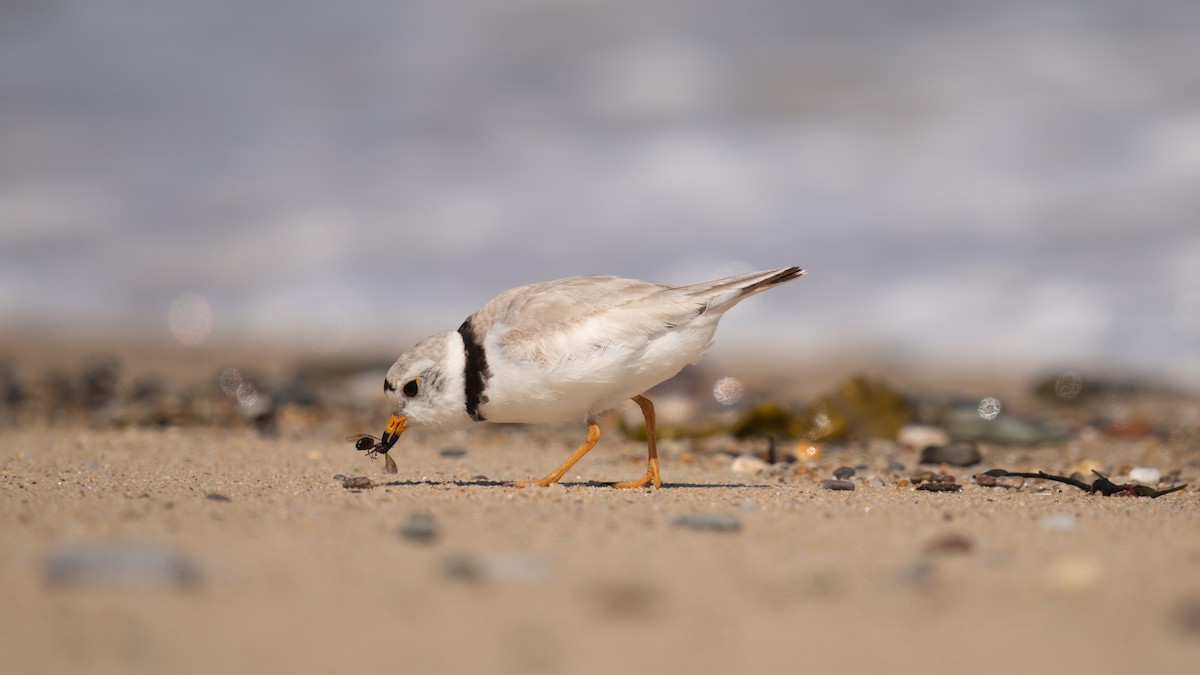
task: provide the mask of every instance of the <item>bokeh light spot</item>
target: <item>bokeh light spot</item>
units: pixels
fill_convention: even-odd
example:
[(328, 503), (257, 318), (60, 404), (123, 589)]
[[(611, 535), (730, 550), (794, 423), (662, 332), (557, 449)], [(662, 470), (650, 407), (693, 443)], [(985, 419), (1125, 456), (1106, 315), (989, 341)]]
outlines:
[(253, 406), (259, 401), (259, 394), (256, 387), (242, 376), (241, 372), (237, 368), (230, 367), (223, 370), (219, 378), (219, 386), (225, 395), (235, 398), (242, 407), (248, 408)]
[(833, 421), (827, 413), (822, 411), (815, 414), (813, 418), (814, 433), (819, 437), (828, 435), (832, 429), (833, 425)]
[(716, 381), (713, 387), (712, 395), (718, 404), (725, 406), (731, 406), (739, 403), (742, 399), (745, 392), (744, 387), (740, 381), (733, 377), (723, 377)]
[(998, 398), (989, 396), (981, 399), (978, 405), (978, 413), (981, 418), (988, 420), (993, 420), (1000, 414), (1002, 407), (1000, 400)]
[(1055, 395), (1060, 399), (1064, 401), (1069, 401), (1075, 398), (1081, 393), (1083, 386), (1083, 381), (1081, 376), (1077, 372), (1069, 371), (1058, 376), (1055, 381), (1054, 388)]
[(185, 292), (174, 301), (169, 309), (167, 318), (170, 331), (176, 340), (182, 344), (189, 347), (199, 346), (208, 338), (212, 330), (212, 310), (207, 300), (201, 295), (191, 292)]
[(239, 404), (246, 408), (252, 407), (258, 400), (258, 392), (254, 385), (248, 382), (243, 382), (237, 389), (235, 394)]
[(235, 396), (238, 388), (244, 381), (243, 377), (238, 369), (230, 367), (223, 370), (219, 378), (218, 382), (222, 392), (228, 396)]

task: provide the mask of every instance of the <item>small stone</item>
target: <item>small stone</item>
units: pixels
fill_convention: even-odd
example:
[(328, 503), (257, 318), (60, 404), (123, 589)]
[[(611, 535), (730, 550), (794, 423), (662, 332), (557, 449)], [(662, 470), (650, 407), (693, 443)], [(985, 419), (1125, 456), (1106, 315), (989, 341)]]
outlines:
[(1091, 558), (1065, 557), (1053, 561), (1045, 571), (1045, 579), (1050, 588), (1058, 591), (1074, 593), (1090, 592), (1100, 585), (1103, 577), (1103, 569), (1099, 562)]
[(442, 563), (442, 570), (444, 575), (452, 579), (467, 581), (477, 581), (481, 578), (482, 574), (480, 563), (475, 557), (464, 555), (457, 555), (446, 558)]
[(343, 482), (348, 478), (344, 475), (342, 474), (336, 474), (333, 476), (333, 480), (341, 482)]
[(998, 476), (986, 472), (977, 474), (972, 477), (976, 484), (985, 487), (996, 487), (1008, 489), (1019, 489), (1024, 486), (1025, 479), (1020, 477)]
[(886, 482), (878, 475), (871, 475), (867, 480), (867, 484), (871, 487), (877, 488), (881, 488), (886, 486)]
[(982, 456), (976, 443), (969, 441), (961, 441), (942, 445), (926, 446), (921, 452), (919, 463), (924, 464), (946, 464), (952, 466), (970, 466), (982, 462)]
[(734, 473), (744, 473), (757, 474), (766, 472), (770, 469), (770, 465), (764, 461), (756, 457), (749, 455), (740, 455), (732, 461), (730, 468)]
[(1106, 466), (1102, 463), (1093, 459), (1085, 459), (1071, 465), (1068, 470), (1068, 475), (1073, 475), (1077, 474), (1081, 476), (1094, 478), (1094, 472), (1106, 473)]
[(207, 493), (205, 497), (207, 500), (219, 502), (232, 502), (231, 498), (225, 495), (220, 493), (213, 492), (211, 493)]
[(368, 489), (374, 486), (374, 484), (369, 477), (361, 476), (346, 478), (343, 482), (343, 487), (347, 489)]
[(590, 594), (593, 602), (604, 616), (620, 619), (628, 617), (643, 618), (653, 615), (656, 608), (660, 606), (657, 587), (651, 584), (633, 583), (610, 583), (596, 586)]
[(840, 491), (851, 491), (855, 490), (855, 486), (853, 482), (846, 480), (828, 479), (820, 481), (819, 485), (822, 489)]
[(1040, 528), (1045, 530), (1066, 531), (1075, 529), (1077, 525), (1077, 521), (1075, 517), (1067, 514), (1051, 514), (1042, 518), (1038, 523)]
[(411, 515), (406, 523), (400, 530), (401, 537), (407, 540), (419, 543), (431, 543), (437, 539), (438, 532), (435, 520), (431, 514), (419, 512)]
[(127, 588), (131, 587), (162, 586), (189, 587), (197, 583), (200, 577), (198, 570), (188, 559), (175, 551), (149, 548), (101, 547), (71, 548), (54, 555), (45, 562), (46, 581), (53, 586), (103, 586)]
[(939, 425), (947, 431), (952, 438), (1016, 445), (1033, 445), (1061, 440), (1062, 434), (1051, 431), (1035, 422), (1016, 419), (1003, 414), (990, 419), (981, 416), (981, 410), (976, 406), (968, 406), (949, 411), (939, 421)]
[(1192, 637), (1200, 637), (1200, 598), (1194, 597), (1181, 602), (1175, 611), (1177, 625), (1181, 632)]
[(916, 489), (921, 491), (938, 492), (961, 492), (963, 488), (962, 484), (941, 482), (932, 482), (919, 485)]
[(910, 424), (903, 427), (898, 431), (896, 438), (897, 442), (913, 449), (950, 444), (951, 439), (948, 433), (940, 427), (929, 425)]
[(741, 523), (734, 515), (720, 513), (714, 514), (689, 514), (678, 516), (671, 521), (674, 526), (693, 530), (722, 532), (735, 532), (741, 530)]
[(835, 479), (844, 480), (853, 477), (857, 471), (854, 468), (846, 466), (842, 466), (834, 470), (833, 475)]
[(480, 567), (485, 579), (503, 582), (536, 583), (545, 581), (550, 575), (551, 570), (545, 560), (539, 557), (523, 554), (509, 554), (493, 553), (482, 557), (480, 561)]
[(970, 553), (974, 547), (974, 543), (972, 539), (964, 535), (957, 533), (949, 533), (930, 540), (925, 547), (925, 552), (934, 555), (953, 555)]
[(1158, 469), (1151, 467), (1135, 467), (1128, 472), (1130, 482), (1152, 486), (1157, 485), (1161, 480), (1161, 474)]
[(445, 558), (442, 562), (442, 573), (452, 579), (469, 582), (502, 582), (533, 583), (542, 582), (550, 575), (550, 569), (543, 560), (530, 556), (507, 554), (491, 554), (482, 556), (470, 554), (458, 554)]
[(927, 482), (937, 482), (941, 475), (931, 471), (921, 471), (911, 475), (909, 479), (912, 484), (919, 484)]
[(451, 447), (440, 450), (440, 456), (450, 458), (459, 458), (465, 456), (467, 452), (466, 448), (456, 447)]

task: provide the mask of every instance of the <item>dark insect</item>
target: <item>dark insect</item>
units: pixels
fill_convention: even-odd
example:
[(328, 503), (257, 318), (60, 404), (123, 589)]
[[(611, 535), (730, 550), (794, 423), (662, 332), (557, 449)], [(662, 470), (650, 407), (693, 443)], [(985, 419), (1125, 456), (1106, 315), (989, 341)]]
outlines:
[(369, 434), (357, 434), (346, 437), (346, 441), (350, 442), (354, 442), (356, 450), (365, 452), (367, 457), (373, 457), (382, 454), (385, 460), (385, 471), (390, 474), (395, 474), (399, 472), (396, 464), (390, 455), (385, 452), (381, 451), (382, 445), (382, 440)]

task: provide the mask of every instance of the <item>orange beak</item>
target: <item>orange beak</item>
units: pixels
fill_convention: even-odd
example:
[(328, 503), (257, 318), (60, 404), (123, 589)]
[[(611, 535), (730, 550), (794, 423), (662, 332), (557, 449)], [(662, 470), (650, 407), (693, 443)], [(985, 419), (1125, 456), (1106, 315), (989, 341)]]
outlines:
[(406, 417), (392, 414), (389, 419), (381, 438), (382, 448), (378, 451), (386, 454), (395, 444), (406, 428)]

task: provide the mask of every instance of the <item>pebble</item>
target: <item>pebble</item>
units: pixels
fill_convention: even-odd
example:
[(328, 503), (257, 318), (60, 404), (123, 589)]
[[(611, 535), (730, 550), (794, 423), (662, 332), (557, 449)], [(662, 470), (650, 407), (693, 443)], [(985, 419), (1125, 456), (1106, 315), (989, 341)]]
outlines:
[(842, 466), (834, 470), (833, 475), (835, 479), (844, 480), (853, 477), (857, 471), (854, 468), (846, 466)]
[(822, 489), (840, 491), (851, 491), (855, 490), (855, 484), (849, 480), (828, 479), (820, 481), (819, 485)]
[(198, 570), (187, 558), (172, 550), (149, 548), (129, 548), (114, 546), (89, 546), (62, 551), (47, 559), (44, 566), (46, 581), (53, 586), (78, 586), (143, 587), (148, 586), (189, 587), (199, 582), (200, 576)]
[(451, 447), (440, 450), (440, 456), (450, 458), (458, 458), (463, 457), (467, 454), (467, 450), (465, 448), (457, 447)]
[(1061, 440), (1062, 435), (1052, 431), (1037, 423), (1001, 415), (992, 419), (981, 417), (977, 407), (972, 406), (953, 410), (945, 414), (940, 421), (941, 425), (953, 438), (1019, 445), (1033, 445)]
[(757, 474), (766, 472), (770, 469), (770, 465), (761, 459), (750, 455), (740, 455), (732, 461), (730, 468), (734, 473), (748, 473)]
[(917, 490), (934, 492), (961, 492), (963, 488), (961, 484), (945, 482), (931, 482), (920, 485), (916, 488)]
[(1079, 593), (1092, 591), (1099, 586), (1103, 578), (1103, 569), (1099, 562), (1091, 558), (1065, 557), (1054, 561), (1045, 569), (1044, 578), (1051, 589), (1064, 592)]
[(940, 480), (941, 475), (932, 471), (921, 471), (910, 475), (909, 480), (914, 484), (920, 484), (926, 482), (936, 482)]
[(431, 543), (437, 539), (438, 533), (436, 523), (432, 515), (424, 512), (419, 512), (411, 514), (407, 522), (400, 530), (400, 535), (403, 539), (419, 543)]
[(972, 552), (974, 548), (974, 541), (965, 535), (957, 533), (948, 533), (935, 538), (929, 541), (925, 546), (925, 552), (934, 555), (949, 555), (966, 554)]
[(1068, 470), (1068, 475), (1078, 474), (1088, 479), (1095, 477), (1093, 472), (1106, 473), (1106, 468), (1104, 464), (1096, 460), (1090, 459), (1085, 459), (1071, 465)]
[(445, 558), (442, 562), (443, 574), (453, 579), (474, 582), (484, 581), (534, 583), (543, 582), (549, 577), (550, 569), (543, 559), (517, 554), (490, 554), (481, 556), (465, 554), (459, 554)]
[(1181, 632), (1192, 637), (1200, 637), (1200, 598), (1193, 597), (1180, 603), (1175, 612), (1177, 626)]
[(727, 532), (735, 532), (740, 530), (742, 526), (740, 520), (733, 515), (721, 513), (714, 514), (689, 514), (678, 516), (672, 520), (672, 525), (687, 529), (706, 531)]
[(232, 502), (231, 498), (221, 493), (213, 492), (206, 494), (205, 498), (210, 501), (223, 502)]
[(482, 577), (482, 572), (479, 561), (475, 557), (464, 555), (456, 555), (445, 558), (442, 562), (442, 570), (444, 575), (452, 579), (467, 581), (477, 581)]
[(343, 487), (347, 489), (368, 489), (374, 486), (374, 483), (367, 477), (361, 476), (346, 478), (343, 482)]
[(910, 448), (915, 449), (931, 446), (945, 445), (949, 443), (951, 439), (948, 433), (942, 428), (930, 425), (911, 424), (903, 426), (898, 432), (896, 438), (897, 442)]
[(341, 482), (343, 482), (348, 479), (345, 475), (341, 474), (336, 474), (333, 476), (333, 480)]
[(1025, 485), (1025, 478), (1015, 477), (993, 476), (986, 473), (974, 474), (973, 478), (976, 484), (985, 487), (996, 487), (1008, 489), (1019, 489)]
[(1161, 473), (1158, 469), (1151, 467), (1135, 467), (1129, 471), (1129, 478), (1130, 482), (1152, 486), (1157, 485), (1161, 480)]
[(1038, 523), (1039, 527), (1044, 530), (1063, 531), (1069, 531), (1075, 529), (1077, 525), (1077, 521), (1075, 517), (1068, 514), (1063, 514), (1051, 514), (1044, 517)]
[(982, 456), (976, 443), (969, 441), (961, 441), (942, 445), (933, 445), (924, 447), (920, 454), (919, 464), (946, 464), (952, 466), (970, 466), (982, 462)]

